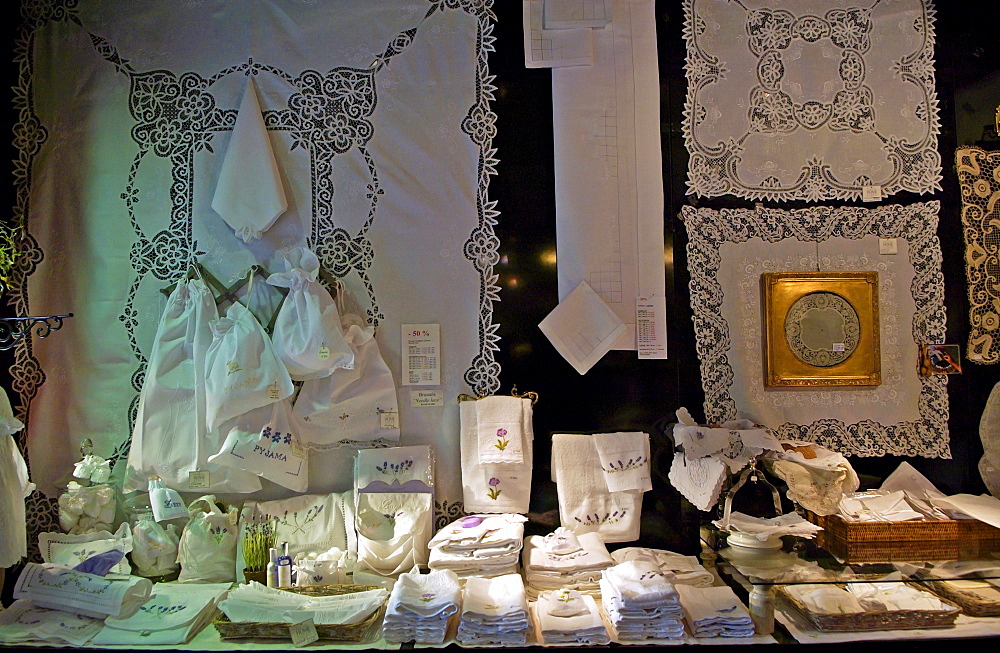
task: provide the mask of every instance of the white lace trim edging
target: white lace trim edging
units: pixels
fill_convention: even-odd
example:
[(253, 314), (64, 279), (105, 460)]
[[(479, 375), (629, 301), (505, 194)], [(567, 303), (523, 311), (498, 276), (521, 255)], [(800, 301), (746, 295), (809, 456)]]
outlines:
[(840, 0), (813, 0), (797, 11), (791, 4), (777, 0), (746, 2), (726, 0), (684, 0), (685, 69), (688, 86), (681, 126), (689, 156), (688, 194), (714, 197), (729, 194), (749, 199), (814, 201), (860, 199), (864, 188), (874, 186), (882, 199), (901, 191), (928, 193), (941, 189), (941, 159), (937, 149), (939, 122), (934, 77), (934, 11), (929, 0), (900, 0), (892, 3), (864, 0), (846, 8)]
[[(944, 342), (946, 327), (941, 247), (936, 233), (940, 203), (934, 201), (907, 206), (889, 205), (872, 208), (854, 207), (812, 207), (795, 210), (765, 208), (716, 210), (684, 206), (680, 214), (688, 235), (687, 258), (691, 277), (689, 285), (697, 351), (700, 362), (706, 422), (718, 423), (737, 418), (739, 410), (730, 392), (734, 376), (729, 354), (732, 348), (729, 325), (722, 314), (724, 293), (717, 276), (722, 262), (721, 246), (725, 243), (742, 243), (756, 237), (771, 244), (789, 238), (804, 242), (823, 242), (833, 237), (858, 240), (866, 236), (905, 239), (914, 275), (910, 290), (915, 306), (911, 327), (915, 344)], [(896, 455), (950, 458), (948, 423), (949, 409), (946, 375), (919, 376), (918, 420), (884, 424), (867, 419), (852, 424), (833, 419), (821, 419), (808, 424), (785, 423), (775, 429), (779, 438), (811, 441), (845, 455), (870, 456)]]

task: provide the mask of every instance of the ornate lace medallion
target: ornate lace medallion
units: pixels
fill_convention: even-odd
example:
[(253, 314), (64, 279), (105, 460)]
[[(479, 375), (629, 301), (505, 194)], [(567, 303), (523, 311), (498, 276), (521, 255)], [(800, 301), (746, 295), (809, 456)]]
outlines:
[(857, 311), (842, 297), (832, 292), (814, 292), (801, 297), (790, 307), (785, 320), (785, 337), (793, 354), (803, 362), (817, 367), (829, 367), (839, 364), (851, 356), (859, 343), (860, 323)]

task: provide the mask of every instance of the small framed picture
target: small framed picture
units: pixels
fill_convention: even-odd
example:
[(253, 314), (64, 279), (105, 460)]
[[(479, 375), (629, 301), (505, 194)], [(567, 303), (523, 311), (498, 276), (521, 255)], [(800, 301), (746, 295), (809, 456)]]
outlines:
[(763, 374), (765, 387), (875, 386), (881, 384), (880, 345), (878, 299), (878, 278), (876, 272), (797, 272), (793, 273), (764, 273), (761, 278), (764, 335), (763, 350)]
[(961, 361), (959, 345), (953, 344), (926, 344), (921, 347), (920, 371), (922, 375), (945, 374), (961, 374)]

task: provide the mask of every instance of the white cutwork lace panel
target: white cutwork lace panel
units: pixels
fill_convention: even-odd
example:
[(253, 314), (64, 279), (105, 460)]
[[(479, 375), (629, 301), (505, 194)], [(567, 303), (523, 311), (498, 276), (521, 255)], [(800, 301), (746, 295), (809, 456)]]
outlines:
[(979, 363), (995, 363), (1000, 361), (1000, 275), (1000, 211), (997, 206), (1000, 195), (1000, 152), (988, 152), (979, 148), (967, 147), (956, 150), (956, 163), (962, 198), (962, 221), (965, 244), (965, 257), (970, 307), (970, 331), (966, 355), (969, 360)]
[[(892, 327), (888, 316), (882, 315), (882, 325), (891, 325), (884, 342), (889, 350), (886, 386), (862, 392), (878, 397), (875, 402), (892, 403), (892, 375), (916, 374), (920, 392), (915, 404), (919, 418), (883, 424), (866, 417), (856, 422), (822, 418), (801, 424), (790, 422), (772, 425), (780, 438), (811, 441), (846, 455), (870, 456), (901, 455), (949, 458), (947, 375), (920, 376), (891, 354), (893, 337), (900, 343), (943, 342), (946, 330), (940, 244), (936, 232), (940, 203), (934, 201), (907, 206), (887, 205), (873, 208), (820, 206), (794, 210), (767, 208), (717, 210), (684, 206), (680, 214), (689, 238), (687, 249), (690, 297), (703, 390), (705, 419), (712, 423), (736, 418), (748, 406), (738, 406), (733, 396), (734, 360), (743, 360), (749, 348), (756, 348), (753, 368), (760, 370), (760, 313), (740, 314), (743, 325), (730, 325), (724, 316), (725, 293), (718, 277), (726, 244), (744, 244), (754, 238), (767, 243), (791, 242), (824, 243), (834, 238), (859, 240), (867, 236), (904, 239), (913, 276), (910, 292), (914, 307), (911, 323)], [(794, 407), (803, 402), (823, 401), (823, 395), (828, 393), (831, 402), (861, 399), (861, 395), (822, 390), (811, 396), (812, 391), (795, 391), (774, 400), (768, 392), (765, 399)], [(743, 282), (753, 277), (754, 290), (744, 289), (744, 299), (752, 292), (759, 293), (759, 272), (768, 271), (770, 266), (794, 262), (794, 270), (810, 265), (808, 260), (757, 262), (750, 258)], [(861, 269), (880, 269), (871, 261), (822, 261), (831, 268), (857, 263)], [(754, 404), (764, 392), (758, 386), (749, 396)], [(746, 340), (733, 342), (733, 329)], [(891, 310), (894, 304), (880, 303), (880, 307)], [(759, 307), (759, 297), (752, 303)]]
[(865, 186), (879, 186), (881, 198), (902, 191), (925, 193), (940, 190), (941, 162), (937, 149), (938, 111), (934, 80), (934, 13), (929, 0), (857, 0), (848, 3), (832, 0), (685, 0), (686, 75), (688, 86), (683, 122), (684, 141), (689, 153), (688, 193), (706, 196), (732, 195), (752, 199), (797, 200), (859, 199)]

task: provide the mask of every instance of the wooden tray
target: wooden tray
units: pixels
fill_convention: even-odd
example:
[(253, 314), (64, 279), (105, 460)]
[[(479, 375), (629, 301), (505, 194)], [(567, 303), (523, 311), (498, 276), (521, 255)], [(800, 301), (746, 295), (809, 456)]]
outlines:
[(838, 515), (820, 516), (807, 510), (807, 520), (825, 529), (817, 535), (817, 544), (845, 562), (856, 563), (920, 562), (938, 560), (964, 560), (984, 558), (995, 552), (1000, 552), (1000, 530), (977, 520), (937, 520), (894, 522), (848, 522)]
[(829, 632), (853, 632), (885, 630), (914, 629), (952, 627), (957, 617), (961, 612), (958, 606), (942, 599), (951, 609), (944, 611), (905, 610), (883, 611), (875, 611), (847, 614), (822, 614), (811, 611), (782, 587), (777, 590), (779, 598), (801, 615), (820, 631)]
[[(264, 622), (236, 623), (229, 620), (223, 612), (212, 622), (222, 639), (273, 639), (292, 640), (288, 630), (291, 624), (282, 622)], [(315, 627), (320, 640), (358, 643), (371, 640), (379, 633), (382, 615), (384, 611), (384, 606), (358, 624), (317, 624)], [(312, 596), (330, 596), (347, 594), (370, 590), (379, 589), (379, 586), (355, 585), (322, 585), (290, 588), (283, 590), (298, 594)]]
[(922, 581), (918, 584), (922, 588), (936, 595), (940, 598), (956, 605), (968, 616), (978, 617), (1000, 616), (1000, 600), (987, 600), (975, 593), (957, 588), (945, 581)]

